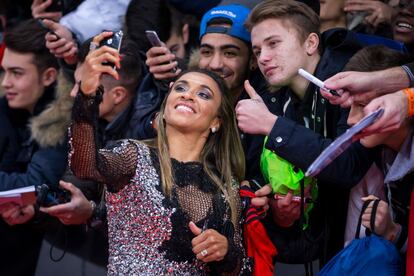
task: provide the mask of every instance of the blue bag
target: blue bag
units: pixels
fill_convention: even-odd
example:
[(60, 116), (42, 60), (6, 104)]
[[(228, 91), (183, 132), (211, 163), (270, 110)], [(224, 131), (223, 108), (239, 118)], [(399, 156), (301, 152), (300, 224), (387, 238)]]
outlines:
[(379, 236), (375, 235), (375, 214), (380, 200), (374, 200), (370, 224), (374, 234), (367, 232), (367, 236), (363, 238), (359, 238), (362, 216), (365, 210), (371, 201), (365, 201), (360, 215), (355, 238), (348, 246), (343, 249), (324, 266), (318, 275), (320, 276), (353, 275), (376, 276), (386, 276), (403, 275), (403, 264), (399, 253), (394, 244), (387, 240)]

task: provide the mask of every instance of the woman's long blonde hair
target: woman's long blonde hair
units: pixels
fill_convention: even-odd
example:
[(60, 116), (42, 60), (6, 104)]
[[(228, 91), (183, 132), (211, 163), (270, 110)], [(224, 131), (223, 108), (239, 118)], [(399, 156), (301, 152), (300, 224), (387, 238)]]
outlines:
[[(223, 79), (210, 71), (202, 69), (193, 69), (179, 74), (177, 80), (182, 76), (189, 73), (195, 72), (207, 75), (216, 82), (220, 90), (222, 97), (221, 104), (218, 110), (218, 114), (221, 124), (218, 131), (210, 134), (202, 151), (200, 159), (205, 172), (223, 193), (229, 203), (231, 210), (231, 218), (233, 223), (237, 223), (236, 199), (231, 196), (232, 182), (234, 178), (240, 183), (244, 178), (245, 170), (245, 165), (244, 154), (239, 135), (234, 108), (229, 89), (226, 86)], [(168, 138), (166, 134), (166, 126), (163, 117), (167, 99), (171, 88), (161, 107), (157, 120), (158, 129), (157, 130), (158, 135), (153, 144), (159, 149), (159, 159), (161, 171), (161, 181), (164, 193), (170, 197), (173, 183), (172, 168), (168, 145)]]

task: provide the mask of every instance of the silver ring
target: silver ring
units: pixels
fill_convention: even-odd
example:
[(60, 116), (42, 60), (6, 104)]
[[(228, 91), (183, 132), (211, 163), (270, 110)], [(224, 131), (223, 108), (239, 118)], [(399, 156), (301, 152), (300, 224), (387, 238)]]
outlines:
[(208, 255), (208, 251), (205, 249), (200, 252), (200, 253), (202, 257), (206, 257), (204, 256)]
[(96, 50), (99, 46), (99, 44), (95, 42), (92, 41), (89, 46), (89, 50), (91, 51)]

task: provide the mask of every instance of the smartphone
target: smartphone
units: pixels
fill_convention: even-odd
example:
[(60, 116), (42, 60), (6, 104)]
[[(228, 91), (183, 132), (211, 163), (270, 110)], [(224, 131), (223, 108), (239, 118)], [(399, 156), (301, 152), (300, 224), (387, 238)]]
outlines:
[(62, 12), (63, 10), (63, 0), (52, 0), (52, 3), (44, 10), (47, 12)]
[[(152, 30), (146, 30), (145, 32), (147, 37), (150, 42), (152, 46), (157, 47), (161, 47), (162, 45), (162, 43), (158, 36), (156, 32)], [(175, 73), (176, 72), (178, 68), (176, 67), (175, 67), (170, 71), (173, 73)], [(171, 61), (170, 62), (171, 64)]]
[[(123, 32), (121, 29), (120, 31), (114, 32), (113, 32), (112, 36), (108, 37), (101, 41), (100, 46), (100, 47), (105, 46), (107, 46), (115, 49), (119, 52), (120, 52), (121, 44), (122, 44)], [(115, 64), (109, 62), (105, 62), (104, 65), (107, 65), (113, 67), (114, 71), (116, 69)]]
[(71, 195), (69, 191), (63, 189), (58, 187), (52, 187), (46, 184), (42, 184), (36, 188), (37, 200), (37, 204), (43, 207), (48, 207), (52, 206), (69, 202), (70, 200)]
[(163, 46), (162, 45), (161, 41), (158, 36), (156, 32), (152, 30), (146, 30), (145, 32), (147, 37), (150, 42), (152, 46), (159, 47)]

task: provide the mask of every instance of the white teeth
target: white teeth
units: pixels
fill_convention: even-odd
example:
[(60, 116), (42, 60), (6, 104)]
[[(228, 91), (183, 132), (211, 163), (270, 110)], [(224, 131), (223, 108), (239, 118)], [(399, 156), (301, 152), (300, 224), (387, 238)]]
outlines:
[(179, 105), (175, 108), (178, 110), (180, 109), (181, 110), (188, 112), (195, 113), (193, 109), (187, 106), (183, 105)]
[(398, 22), (397, 25), (399, 27), (407, 28), (413, 30), (414, 28), (414, 26), (404, 22)]

